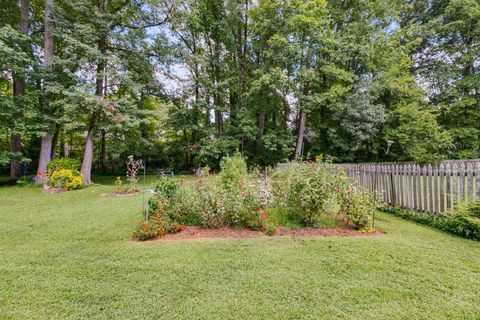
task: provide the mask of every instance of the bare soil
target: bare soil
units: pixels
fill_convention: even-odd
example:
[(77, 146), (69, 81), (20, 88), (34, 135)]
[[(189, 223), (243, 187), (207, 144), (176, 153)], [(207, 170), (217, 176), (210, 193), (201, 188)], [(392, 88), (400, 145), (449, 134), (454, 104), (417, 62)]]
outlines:
[(117, 192), (103, 193), (100, 195), (104, 196), (121, 197), (130, 196), (134, 196), (140, 193), (136, 191), (134, 192)]

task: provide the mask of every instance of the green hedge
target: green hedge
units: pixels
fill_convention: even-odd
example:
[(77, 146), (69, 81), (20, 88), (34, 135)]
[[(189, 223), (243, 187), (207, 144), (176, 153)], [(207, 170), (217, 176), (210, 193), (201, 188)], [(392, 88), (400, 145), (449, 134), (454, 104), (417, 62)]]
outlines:
[(421, 224), (430, 226), (447, 232), (467, 238), (479, 241), (480, 239), (480, 204), (476, 204), (464, 206), (460, 208), (450, 217), (419, 212), (415, 212), (397, 207), (384, 207), (379, 210), (409, 220), (414, 221)]

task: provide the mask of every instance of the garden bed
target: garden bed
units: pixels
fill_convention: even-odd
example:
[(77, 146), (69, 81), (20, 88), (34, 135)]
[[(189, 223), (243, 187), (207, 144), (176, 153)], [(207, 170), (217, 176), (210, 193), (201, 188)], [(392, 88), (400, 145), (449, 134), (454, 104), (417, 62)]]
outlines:
[(114, 192), (104, 193), (100, 194), (103, 196), (116, 197), (122, 197), (135, 196), (139, 194), (139, 192), (137, 191), (133, 192)]
[[(185, 230), (179, 233), (172, 234), (168, 233), (161, 237), (152, 239), (151, 241), (166, 241), (192, 239), (224, 238), (243, 239), (251, 238), (266, 237), (265, 233), (260, 231), (255, 231), (247, 229), (234, 229), (228, 228), (210, 229), (197, 226), (187, 226)], [(280, 226), (274, 236), (280, 236), (284, 237), (288, 236), (293, 237), (352, 237), (377, 236), (384, 234), (379, 229), (372, 232), (362, 232), (348, 227), (342, 228), (311, 228), (291, 229), (281, 228)], [(138, 242), (145, 242), (143, 241), (135, 241)]]

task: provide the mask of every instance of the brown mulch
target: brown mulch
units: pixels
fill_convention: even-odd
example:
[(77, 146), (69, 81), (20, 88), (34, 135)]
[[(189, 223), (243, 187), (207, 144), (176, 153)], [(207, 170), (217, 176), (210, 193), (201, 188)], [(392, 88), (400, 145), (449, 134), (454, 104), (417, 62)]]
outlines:
[[(243, 239), (250, 238), (254, 238), (266, 236), (263, 232), (244, 229), (231, 229), (227, 228), (213, 229), (207, 229), (195, 226), (187, 226), (183, 232), (175, 234), (165, 234), (162, 238), (154, 239), (154, 241), (180, 240), (187, 239), (227, 238)], [(347, 227), (341, 229), (319, 228), (306, 228), (294, 230), (279, 228), (274, 236), (306, 237), (329, 237), (333, 236), (340, 237), (361, 237), (378, 236), (383, 234), (379, 229), (371, 233), (361, 232)]]
[(66, 188), (43, 188), (42, 191), (42, 193), (61, 193), (66, 192), (69, 190)]
[(140, 193), (138, 192), (112, 192), (108, 193), (102, 193), (101, 196), (105, 196), (120, 197), (130, 196), (134, 196)]

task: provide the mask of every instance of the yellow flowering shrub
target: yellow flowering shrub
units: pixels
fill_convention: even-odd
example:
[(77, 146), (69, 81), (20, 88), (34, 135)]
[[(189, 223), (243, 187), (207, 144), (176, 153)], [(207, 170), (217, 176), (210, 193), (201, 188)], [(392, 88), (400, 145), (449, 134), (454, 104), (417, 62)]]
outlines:
[(83, 187), (83, 175), (76, 170), (63, 169), (53, 171), (48, 180), (49, 185), (54, 188), (65, 188), (69, 190), (79, 189)]

